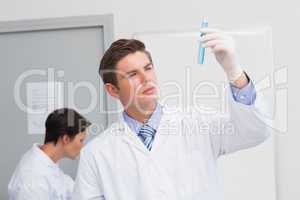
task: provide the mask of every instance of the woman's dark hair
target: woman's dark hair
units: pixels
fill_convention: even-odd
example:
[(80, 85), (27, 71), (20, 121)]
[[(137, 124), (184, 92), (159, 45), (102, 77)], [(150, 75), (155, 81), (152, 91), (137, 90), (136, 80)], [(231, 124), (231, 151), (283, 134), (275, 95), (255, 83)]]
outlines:
[(87, 127), (91, 125), (91, 122), (90, 122), (84, 117), (74, 110), (72, 109), (66, 108), (63, 108), (55, 110), (53, 112), (49, 114), (46, 120), (45, 125), (46, 128), (45, 139), (44, 143), (54, 142), (55, 146), (60, 137), (62, 137), (65, 135), (69, 136), (71, 140), (79, 133), (85, 131)]

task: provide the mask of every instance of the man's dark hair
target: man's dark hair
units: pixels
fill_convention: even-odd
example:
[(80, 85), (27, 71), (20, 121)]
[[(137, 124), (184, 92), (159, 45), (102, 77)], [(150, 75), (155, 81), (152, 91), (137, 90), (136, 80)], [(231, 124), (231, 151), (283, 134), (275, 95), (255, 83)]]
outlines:
[(138, 40), (134, 39), (119, 39), (111, 44), (111, 45), (106, 51), (100, 62), (99, 73), (105, 85), (107, 82), (112, 84), (118, 88), (118, 85), (115, 71), (117, 63), (123, 58), (128, 55), (134, 53), (138, 51), (144, 52), (148, 57), (151, 63), (152, 61), (151, 54), (147, 51), (144, 43)]
[(56, 145), (59, 138), (64, 136), (65, 135), (69, 136), (71, 140), (79, 133), (85, 131), (87, 127), (91, 125), (91, 122), (90, 122), (84, 117), (74, 110), (72, 109), (66, 108), (62, 108), (60, 109), (54, 110), (53, 112), (49, 114), (46, 120), (45, 125), (46, 128), (45, 139), (44, 143), (54, 142), (55, 146)]

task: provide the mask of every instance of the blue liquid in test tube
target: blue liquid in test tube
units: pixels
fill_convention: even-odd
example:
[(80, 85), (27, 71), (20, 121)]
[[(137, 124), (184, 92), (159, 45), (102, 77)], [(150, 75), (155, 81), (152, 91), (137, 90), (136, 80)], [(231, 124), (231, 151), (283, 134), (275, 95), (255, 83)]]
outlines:
[[(198, 64), (201, 64), (201, 66), (204, 62), (205, 48), (202, 47), (202, 43), (200, 41), (199, 45), (198, 56)], [(201, 28), (207, 28), (208, 26), (208, 22), (204, 20), (203, 22), (202, 20)], [(201, 33), (201, 36), (203, 36), (203, 33)]]

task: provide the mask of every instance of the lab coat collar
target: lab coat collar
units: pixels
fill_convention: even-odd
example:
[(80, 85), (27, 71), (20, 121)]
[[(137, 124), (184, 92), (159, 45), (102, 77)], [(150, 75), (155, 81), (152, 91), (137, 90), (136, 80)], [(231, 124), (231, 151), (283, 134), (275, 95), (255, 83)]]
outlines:
[(146, 152), (148, 151), (142, 142), (138, 137), (136, 133), (133, 132), (133, 131), (124, 120), (124, 118), (122, 117), (120, 117), (118, 122), (112, 124), (110, 130), (111, 128), (111, 133), (115, 134), (114, 135), (114, 137), (122, 137), (122, 141), (131, 145), (139, 150), (144, 153), (148, 153)]
[(43, 164), (47, 166), (52, 168), (56, 168), (59, 169), (59, 167), (57, 163), (53, 162), (53, 160), (51, 160), (47, 154), (40, 149), (41, 144), (34, 143), (32, 148), (33, 152), (36, 156), (36, 158), (40, 160), (42, 164)]

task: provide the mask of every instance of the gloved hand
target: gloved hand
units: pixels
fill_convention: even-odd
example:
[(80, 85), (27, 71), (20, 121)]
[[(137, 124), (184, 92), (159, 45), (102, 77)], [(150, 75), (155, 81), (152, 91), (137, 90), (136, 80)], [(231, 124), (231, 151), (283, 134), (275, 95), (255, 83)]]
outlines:
[(200, 31), (203, 35), (200, 40), (201, 41), (204, 48), (211, 48), (218, 62), (223, 68), (230, 82), (232, 83), (238, 79), (243, 73), (242, 69), (238, 63), (236, 56), (235, 42), (234, 41), (232, 37), (221, 31), (216, 29), (206, 28), (201, 28)]

